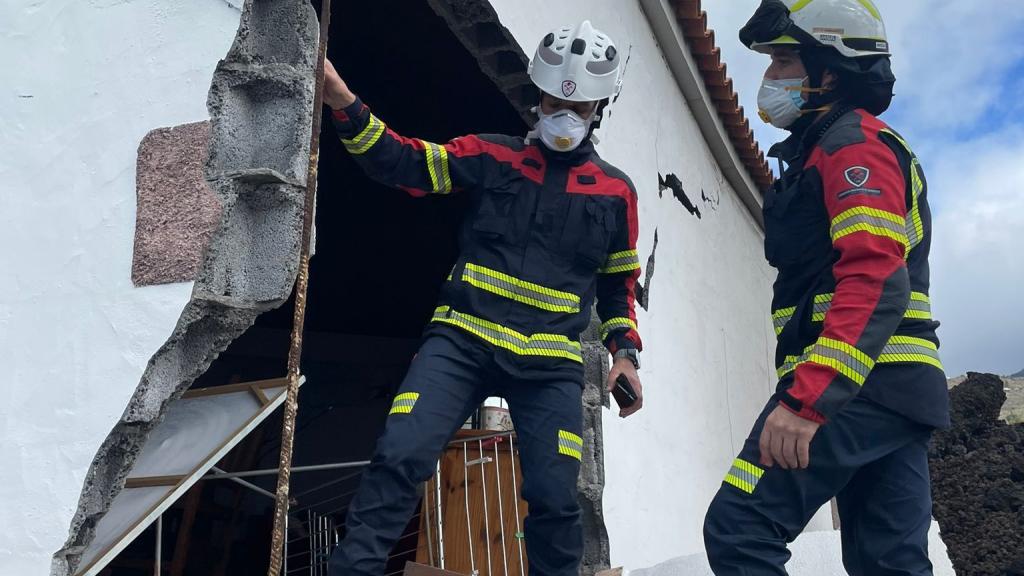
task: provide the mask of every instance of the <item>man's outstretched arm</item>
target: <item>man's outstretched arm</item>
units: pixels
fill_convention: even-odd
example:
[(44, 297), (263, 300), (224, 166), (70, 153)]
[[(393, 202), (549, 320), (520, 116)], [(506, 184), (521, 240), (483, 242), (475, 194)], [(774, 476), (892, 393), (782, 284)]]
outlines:
[(456, 190), (483, 186), (484, 175), (481, 163), (481, 156), (486, 144), (477, 136), (468, 136), (455, 139), (443, 145), (401, 136), (370, 112), (369, 108), (353, 93), (328, 59), (325, 63), (324, 101), (332, 110), (333, 122), (345, 148), (370, 176), (381, 183), (400, 188), (415, 196), (422, 196), (433, 193), (446, 194)]

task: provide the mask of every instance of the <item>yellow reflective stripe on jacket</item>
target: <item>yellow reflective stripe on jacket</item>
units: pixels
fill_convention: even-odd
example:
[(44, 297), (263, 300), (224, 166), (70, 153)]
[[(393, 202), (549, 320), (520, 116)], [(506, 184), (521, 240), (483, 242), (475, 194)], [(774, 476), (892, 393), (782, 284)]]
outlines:
[(432, 191), (442, 194), (449, 194), (452, 190), (452, 182), (450, 176), (448, 155), (447, 151), (443, 146), (421, 140), (419, 140), (424, 147), (427, 167), (431, 182)]
[(581, 437), (573, 433), (562, 430), (558, 430), (558, 450), (560, 454), (567, 455), (572, 457), (578, 460), (582, 460), (583, 441)]
[(920, 162), (906, 141), (900, 135), (889, 129), (882, 129), (881, 133), (887, 134), (895, 138), (911, 157), (911, 171), (912, 203), (906, 219), (906, 235), (908, 239), (908, 252), (920, 244), (924, 237), (924, 228), (919, 206), (919, 199), (924, 190), (924, 182)]
[(466, 263), (461, 280), (477, 288), (526, 304), (548, 311), (556, 312), (575, 313), (580, 312), (580, 297), (571, 293), (556, 290), (519, 279), (504, 273), (471, 263)]
[(401, 414), (406, 414), (411, 413), (420, 395), (419, 393), (404, 393), (398, 395), (394, 398), (392, 407), (388, 415)]
[(380, 138), (386, 132), (386, 125), (374, 115), (370, 113), (369, 122), (367, 125), (358, 135), (351, 139), (342, 139), (342, 142), (347, 151), (352, 154), (363, 154), (371, 148)]
[(531, 356), (560, 357), (582, 363), (581, 343), (569, 340), (566, 336), (550, 334), (541, 334), (525, 335), (511, 329), (478, 317), (456, 311), (447, 306), (441, 306), (436, 309), (431, 322), (456, 326), (494, 345), (520, 355)]
[(827, 338), (820, 338), (813, 346), (804, 362), (817, 364), (830, 367), (845, 376), (858, 385), (863, 385), (875, 363), (873, 359), (853, 346), (841, 341)]
[(803, 354), (799, 356), (787, 356), (782, 367), (778, 368), (778, 375), (780, 379), (795, 370), (799, 365), (807, 363), (814, 363), (832, 368), (858, 385), (863, 385), (875, 363), (870, 357), (854, 347), (841, 341), (825, 338), (819, 338), (817, 342), (806, 348)]
[[(929, 340), (906, 336), (894, 336), (888, 340), (877, 360), (873, 361), (857, 349), (844, 343), (840, 343), (847, 351), (853, 349), (859, 356), (853, 364), (857, 365), (861, 368), (880, 364), (923, 363), (943, 370), (937, 346)], [(798, 356), (792, 355), (785, 358), (782, 366), (777, 369), (777, 374), (780, 379), (793, 372), (801, 364), (810, 360), (818, 346), (817, 342), (806, 349), (803, 355)], [(871, 368), (868, 368), (864, 378), (869, 373)], [(857, 383), (863, 386), (863, 379)], [(866, 358), (867, 363), (863, 362)]]
[[(907, 310), (903, 318), (911, 319), (932, 320), (931, 314), (930, 299), (927, 294), (912, 291)], [(812, 317), (812, 322), (823, 322), (827, 313), (831, 308), (832, 301), (834, 297), (834, 293), (828, 293), (815, 296)]]
[(773, 325), (776, 335), (780, 335), (786, 325), (792, 318), (796, 311), (797, 307), (793, 306), (777, 310), (772, 315)]
[(729, 472), (723, 481), (749, 494), (753, 494), (760, 479), (764, 473), (763, 469), (747, 461), (737, 458), (734, 462)]
[(905, 317), (911, 319), (932, 320), (930, 299), (927, 294), (916, 292), (912, 292), (911, 297)]
[(906, 235), (906, 222), (905, 217), (886, 211), (864, 206), (858, 206), (844, 211), (833, 219), (831, 225), (831, 234), (833, 243), (848, 235), (861, 231), (895, 240), (901, 244), (907, 249), (909, 242)]
[(924, 339), (906, 336), (894, 336), (888, 343), (879, 357), (878, 363), (922, 363), (931, 365), (939, 369), (943, 368), (938, 352), (938, 347), (931, 341)]
[(628, 250), (611, 254), (602, 268), (597, 271), (601, 274), (613, 274), (636, 270), (640, 269), (640, 265), (638, 255), (636, 250)]
[(637, 326), (636, 322), (629, 318), (621, 317), (616, 317), (604, 322), (600, 327), (600, 336), (602, 341), (606, 340), (612, 331), (623, 328), (637, 330)]

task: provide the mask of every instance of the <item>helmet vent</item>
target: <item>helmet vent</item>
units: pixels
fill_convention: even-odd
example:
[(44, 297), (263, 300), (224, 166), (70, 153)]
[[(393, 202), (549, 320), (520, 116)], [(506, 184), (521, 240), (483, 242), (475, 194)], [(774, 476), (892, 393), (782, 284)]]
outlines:
[(609, 61), (614, 60), (617, 54), (617, 49), (613, 46), (608, 46), (608, 47), (605, 53), (606, 57)]
[(571, 53), (578, 55), (583, 55), (587, 47), (587, 44), (585, 40), (581, 38), (576, 38), (578, 39), (573, 40), (571, 47)]
[(555, 37), (553, 33), (550, 33), (544, 37), (543, 42), (543, 46), (547, 47), (551, 46), (554, 42), (555, 41)]

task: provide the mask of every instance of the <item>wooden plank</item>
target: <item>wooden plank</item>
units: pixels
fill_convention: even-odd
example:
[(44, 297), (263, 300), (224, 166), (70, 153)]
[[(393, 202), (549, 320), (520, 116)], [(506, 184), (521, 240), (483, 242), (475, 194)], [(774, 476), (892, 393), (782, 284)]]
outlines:
[(407, 562), (402, 576), (463, 576), (458, 573), (431, 567), (426, 565), (412, 562)]
[(270, 400), (263, 391), (261, 387), (250, 383), (249, 388), (250, 392), (253, 394), (263, 407), (270, 404)]
[(205, 388), (191, 389), (185, 392), (182, 396), (183, 399), (187, 399), (217, 395), (249, 391), (252, 387), (263, 389), (281, 387), (287, 387), (287, 378), (272, 379), (209, 387)]
[(127, 478), (124, 489), (153, 487), (164, 486), (175, 486), (186, 476), (180, 475), (169, 475), (167, 476), (155, 476)]

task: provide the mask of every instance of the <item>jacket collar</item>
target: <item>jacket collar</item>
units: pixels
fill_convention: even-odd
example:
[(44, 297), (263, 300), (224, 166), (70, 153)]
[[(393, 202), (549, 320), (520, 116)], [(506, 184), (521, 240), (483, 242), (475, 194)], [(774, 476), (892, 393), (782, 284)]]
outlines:
[(768, 157), (775, 158), (785, 162), (789, 165), (795, 165), (805, 153), (813, 149), (818, 142), (838, 119), (855, 109), (851, 105), (841, 102), (835, 105), (827, 114), (795, 129), (788, 138), (772, 146), (767, 153)]

